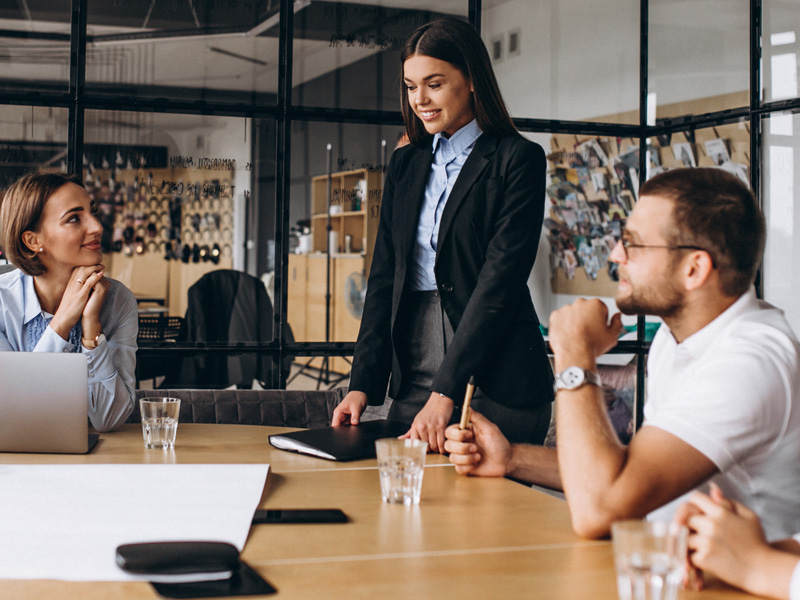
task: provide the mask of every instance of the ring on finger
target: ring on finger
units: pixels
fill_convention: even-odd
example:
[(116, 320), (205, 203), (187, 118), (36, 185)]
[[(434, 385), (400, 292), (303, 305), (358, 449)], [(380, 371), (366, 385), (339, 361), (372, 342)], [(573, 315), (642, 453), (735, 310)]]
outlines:
[(84, 280), (77, 278), (79, 279), (76, 279), (77, 282), (81, 284), (84, 284)]

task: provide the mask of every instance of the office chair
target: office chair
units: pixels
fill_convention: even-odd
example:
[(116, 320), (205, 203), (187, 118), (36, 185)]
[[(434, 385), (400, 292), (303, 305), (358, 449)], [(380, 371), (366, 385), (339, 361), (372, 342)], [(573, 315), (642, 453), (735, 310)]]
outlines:
[[(188, 289), (188, 306), (177, 342), (235, 343), (240, 342), (270, 342), (273, 338), (273, 308), (263, 281), (244, 272), (220, 268), (205, 275)], [(241, 354), (218, 354), (199, 349), (196, 355), (183, 358), (178, 372), (168, 376), (160, 387), (214, 389), (236, 386), (240, 389), (250, 389), (255, 379), (265, 387), (271, 381), (274, 365), (272, 357), (261, 353), (245, 351)], [(284, 381), (288, 375), (292, 359), (288, 356), (283, 362)], [(294, 341), (288, 323), (284, 328), (284, 342)]]

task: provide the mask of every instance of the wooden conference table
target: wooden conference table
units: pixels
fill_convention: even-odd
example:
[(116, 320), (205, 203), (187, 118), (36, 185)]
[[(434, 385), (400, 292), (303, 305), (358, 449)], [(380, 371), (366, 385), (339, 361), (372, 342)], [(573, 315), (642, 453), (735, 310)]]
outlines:
[[(276, 450), (267, 443), (268, 435), (285, 429), (256, 426), (181, 424), (174, 451), (144, 450), (139, 425), (124, 425), (119, 432), (102, 435), (99, 445), (89, 455), (0, 454), (0, 464), (109, 463), (269, 463), (271, 467), (261, 504), (263, 508), (340, 508), (350, 516), (350, 523), (337, 525), (259, 525), (252, 528), (241, 557), (279, 591), (270, 598), (317, 600), (335, 598), (374, 600), (400, 598), (466, 599), (471, 598), (600, 600), (617, 598), (611, 542), (584, 540), (573, 534), (565, 502), (506, 479), (459, 477), (443, 456), (429, 454), (424, 477), (421, 503), (417, 508), (382, 504), (375, 460), (337, 463)], [(159, 597), (149, 584), (137, 582), (84, 582), (0, 580), (0, 597), (18, 600), (40, 598), (95, 599), (151, 599)], [(718, 583), (702, 593), (681, 593), (685, 600), (718, 600), (751, 597)]]

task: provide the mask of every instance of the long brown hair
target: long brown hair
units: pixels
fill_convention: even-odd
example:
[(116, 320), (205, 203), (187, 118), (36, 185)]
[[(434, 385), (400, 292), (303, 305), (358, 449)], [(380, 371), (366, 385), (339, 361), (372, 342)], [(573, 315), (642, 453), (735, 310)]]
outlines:
[(409, 103), (403, 76), (403, 66), (406, 60), (415, 55), (426, 56), (447, 62), (455, 67), (471, 82), (473, 90), (473, 107), (479, 127), (485, 133), (493, 135), (519, 135), (509, 115), (493, 72), (487, 50), (476, 30), (466, 22), (451, 18), (445, 18), (424, 25), (415, 30), (407, 40), (401, 54), (401, 108), (410, 141), (416, 145), (424, 145), (432, 137), (425, 129), (422, 122), (415, 114)]

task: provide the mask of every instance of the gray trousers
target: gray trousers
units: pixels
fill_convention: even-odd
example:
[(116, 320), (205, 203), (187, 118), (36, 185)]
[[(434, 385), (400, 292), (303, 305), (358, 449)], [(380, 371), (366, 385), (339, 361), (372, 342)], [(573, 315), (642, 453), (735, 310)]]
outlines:
[[(400, 319), (396, 331), (400, 332), (396, 346), (402, 372), (401, 390), (393, 400), (387, 418), (411, 424), (430, 396), (433, 379), (441, 364), (453, 336), (453, 329), (442, 307), (438, 291), (408, 293), (403, 300)], [(477, 387), (472, 402), (472, 407), (496, 424), (507, 438), (513, 443), (543, 444), (549, 426), (551, 413), (551, 403), (531, 409), (510, 408), (493, 401)], [(460, 413), (457, 409), (450, 422), (454, 423), (460, 421)], [(463, 398), (457, 398), (456, 403), (461, 405)]]

